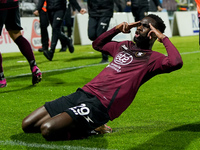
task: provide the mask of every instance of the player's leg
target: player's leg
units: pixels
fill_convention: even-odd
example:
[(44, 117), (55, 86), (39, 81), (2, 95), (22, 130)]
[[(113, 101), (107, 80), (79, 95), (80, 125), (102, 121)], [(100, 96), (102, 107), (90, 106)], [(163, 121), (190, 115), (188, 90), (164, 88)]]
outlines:
[(21, 34), (21, 31), (19, 30), (10, 30), (8, 31), (10, 36), (16, 44), (21, 52), (27, 60), (29, 63), (32, 74), (32, 84), (34, 85), (39, 82), (40, 82), (42, 78), (42, 74), (40, 70), (37, 66), (33, 52), (30, 44), (27, 40), (28, 39), (24, 38)]
[(198, 13), (199, 26), (199, 50), (200, 48), (200, 13)]
[[(0, 88), (6, 87), (7, 83), (6, 82), (6, 78), (4, 76), (3, 68), (2, 63), (3, 59), (0, 51)], [(1, 15), (0, 20), (0, 37), (2, 32), (2, 31), (4, 23), (5, 23), (7, 14), (7, 10), (0, 10)]]
[[(57, 115), (51, 118), (44, 122), (41, 126), (41, 133), (44, 138), (49, 141), (65, 140), (69, 140), (75, 135), (72, 135), (72, 132), (76, 129), (76, 125), (74, 121), (70, 115), (68, 113), (64, 112), (62, 113)], [(77, 129), (78, 131), (78, 128)]]
[(149, 6), (143, 6), (139, 9), (140, 11), (138, 12), (139, 18), (139, 20), (141, 20), (148, 15)]
[[(98, 26), (96, 30), (97, 34), (97, 38), (98, 37), (103, 33), (106, 32), (109, 26), (109, 25), (111, 18), (112, 17), (101, 17), (98, 22)], [(102, 61), (99, 63), (108, 63), (108, 55), (103, 53), (102, 54)]]
[(30, 65), (30, 68), (32, 72), (32, 83), (33, 85), (41, 81), (42, 75), (40, 70), (37, 66), (35, 60), (35, 59), (30, 43), (22, 36), (21, 31), (23, 29), (20, 25), (21, 23), (20, 21), (19, 8), (13, 8), (15, 9), (10, 9), (7, 14), (7, 17), (5, 23), (6, 28), (9, 33), (10, 36), (16, 44), (20, 50), (21, 52), (25, 57), (28, 61)]
[(21, 52), (26, 58), (29, 61), (27, 62), (35, 61), (35, 58), (30, 44), (22, 35), (20, 30), (8, 30), (10, 36), (16, 44)]
[(41, 38), (42, 48), (41, 48), (37, 51), (42, 52), (45, 50), (48, 50), (49, 44), (49, 37), (47, 28), (49, 24), (49, 21), (47, 12), (46, 12), (42, 10), (41, 10), (39, 14), (40, 24), (41, 34)]
[[(70, 53), (73, 53), (74, 51), (74, 47), (72, 43), (72, 40), (71, 39), (67, 37), (68, 36), (64, 34), (61, 29), (62, 29), (62, 25), (63, 21), (55, 21), (54, 25), (53, 26), (54, 30), (55, 28), (56, 34), (57, 34), (59, 39), (60, 39), (62, 47), (66, 47), (66, 48), (68, 47)], [(58, 12), (57, 10), (55, 14), (56, 18), (61, 17), (59, 18), (63, 18), (65, 11), (63, 10), (59, 10)]]
[(41, 125), (47, 120), (51, 118), (49, 114), (44, 106), (41, 106), (41, 107), (37, 109), (30, 114), (26, 117), (23, 119), (22, 124), (22, 128), (25, 133), (37, 133), (41, 132), (40, 129)]
[(2, 63), (2, 56), (0, 52), (0, 88), (6, 87), (7, 84), (6, 79), (4, 76), (3, 68)]
[(89, 17), (88, 24), (88, 30), (87, 28), (88, 32), (88, 38), (92, 41), (94, 41), (97, 37), (97, 32), (96, 32), (98, 23), (98, 19), (93, 17)]
[(69, 131), (73, 130), (74, 127), (72, 118), (65, 112), (57, 115), (53, 117), (51, 117), (44, 106), (42, 106), (34, 111), (29, 115), (25, 118), (23, 119), (22, 124), (22, 128), (25, 133), (41, 133), (46, 140), (66, 140), (70, 139), (71, 135), (70, 135)]
[(140, 20), (139, 15), (139, 7), (134, 7), (131, 3), (131, 12), (134, 18), (135, 22)]
[[(44, 138), (49, 141), (65, 140), (80, 139), (85, 138), (91, 135), (93, 135), (92, 130), (88, 130), (87, 124), (85, 127), (85, 123), (82, 122), (86, 122), (89, 123), (81, 116), (77, 116), (79, 119), (75, 121), (68, 113), (69, 112), (63, 112), (45, 121), (41, 126), (41, 133)], [(100, 134), (111, 133), (112, 131), (112, 129), (108, 126), (105, 124), (93, 130), (97, 133), (95, 134)], [(77, 112), (81, 113), (81, 110), (86, 109), (86, 107), (81, 106), (77, 106), (69, 110), (74, 109), (74, 113), (75, 112), (79, 111)], [(84, 117), (87, 118), (91, 118), (89, 117)]]

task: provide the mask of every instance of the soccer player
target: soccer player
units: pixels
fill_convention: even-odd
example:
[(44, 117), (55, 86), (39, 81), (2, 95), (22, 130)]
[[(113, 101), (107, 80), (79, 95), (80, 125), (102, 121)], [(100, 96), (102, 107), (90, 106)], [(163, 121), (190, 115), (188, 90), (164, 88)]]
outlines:
[[(23, 55), (25, 56), (29, 63), (32, 74), (32, 84), (34, 85), (39, 82), (40, 82), (42, 78), (42, 74), (40, 70), (37, 66), (35, 60), (35, 59), (30, 43), (22, 36), (21, 31), (23, 29), (21, 26), (20, 21), (20, 17), (18, 0), (0, 0), (0, 36), (3, 26), (4, 25), (13, 41), (14, 41)], [(2, 56), (0, 52), (0, 88), (5, 87), (7, 84), (6, 79), (4, 76), (3, 68), (2, 63)]]
[[(140, 21), (131, 23), (129, 24), (125, 22), (122, 23), (100, 35), (92, 44), (94, 49), (109, 54), (113, 57), (113, 61), (92, 80), (74, 93), (67, 96), (61, 97), (56, 100), (49, 102), (37, 109), (25, 118), (22, 123), (22, 128), (25, 133), (40, 132), (46, 140), (68, 140), (86, 137), (87, 134), (111, 120), (111, 121), (120, 116), (132, 102), (140, 86), (153, 77), (158, 74), (167, 73), (174, 71), (181, 68), (183, 64), (181, 56), (177, 49), (163, 33), (165, 29), (165, 25), (162, 20), (162, 19), (157, 16), (152, 14), (144, 18)], [(120, 42), (112, 41), (112, 38), (121, 32), (125, 33), (129, 33), (131, 28), (137, 27), (134, 38), (134, 42), (130, 41), (124, 41)], [(152, 46), (157, 38), (165, 47), (168, 55), (166, 56), (158, 52), (151, 50)]]

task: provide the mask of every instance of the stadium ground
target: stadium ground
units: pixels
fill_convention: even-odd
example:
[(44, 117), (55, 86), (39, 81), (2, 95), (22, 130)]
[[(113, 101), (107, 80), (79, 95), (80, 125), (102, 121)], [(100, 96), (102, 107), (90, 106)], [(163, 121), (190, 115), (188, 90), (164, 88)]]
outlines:
[[(198, 45), (198, 36), (191, 36), (189, 37), (172, 37), (171, 40), (181, 53), (184, 63), (183, 69), (168, 74), (158, 75), (143, 85), (140, 89), (134, 101), (131, 105), (120, 117), (113, 121), (107, 124), (112, 127), (114, 132), (110, 134), (94, 136), (84, 140), (66, 141), (48, 142), (43, 139), (40, 134), (24, 134), (21, 129), (21, 120), (32, 111), (42, 105), (46, 102), (67, 94), (74, 92), (77, 88), (82, 86), (98, 74), (107, 64), (99, 65), (101, 58), (100, 54), (92, 49), (90, 45), (86, 46), (75, 46), (75, 54), (70, 54), (69, 52), (63, 53), (56, 52), (53, 61), (47, 61), (41, 53), (34, 51), (38, 65), (43, 73), (43, 79), (41, 83), (35, 86), (31, 86), (31, 75), (26, 61), (20, 53), (9, 53), (3, 54), (3, 60), (4, 71), (7, 78), (8, 87), (0, 89), (0, 102), (1, 106), (0, 117), (0, 150), (19, 150), (23, 149), (34, 150), (50, 149), (91, 150), (107, 150), (105, 149), (121, 150), (198, 150), (200, 146), (200, 132), (199, 105), (200, 71), (199, 67), (200, 61), (200, 53)], [(158, 49), (158, 51), (167, 54), (163, 48), (162, 44), (156, 43), (153, 49)]]

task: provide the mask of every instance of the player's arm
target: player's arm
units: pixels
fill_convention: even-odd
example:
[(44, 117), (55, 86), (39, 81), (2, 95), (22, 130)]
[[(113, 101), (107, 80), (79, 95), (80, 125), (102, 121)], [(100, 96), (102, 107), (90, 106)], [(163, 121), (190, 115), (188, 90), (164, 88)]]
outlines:
[(115, 29), (115, 27), (107, 31), (100, 35), (97, 39), (93, 41), (92, 45), (95, 50), (103, 52), (107, 54), (108, 54), (112, 55), (115, 51), (117, 48), (117, 43), (119, 42), (113, 41), (112, 42), (113, 37), (117, 35), (119, 32), (120, 34), (120, 31)]
[(39, 16), (39, 12), (40, 11), (36, 10), (32, 13), (36, 16)]
[(69, 0), (69, 1), (73, 8), (77, 9), (79, 13), (84, 14), (87, 12), (86, 9), (82, 8), (81, 7), (77, 1), (78, 0)]
[(165, 47), (168, 54), (168, 56), (162, 61), (162, 65), (166, 68), (170, 70), (167, 70), (170, 72), (171, 71), (180, 69), (183, 65), (183, 62), (180, 54), (177, 49), (171, 42), (168, 37), (166, 37), (162, 39), (163, 44)]
[(149, 37), (152, 38), (157, 38), (158, 41), (162, 43), (165, 47), (168, 55), (161, 60), (158, 59), (156, 65), (155, 64), (154, 69), (158, 69), (163, 71), (161, 72), (170, 72), (181, 68), (183, 64), (183, 62), (180, 54), (176, 47), (172, 44), (168, 37), (166, 36), (157, 29), (155, 28), (150, 24), (151, 31), (148, 34)]
[(153, 27), (151, 23), (149, 25), (151, 30), (149, 31), (148, 36), (150, 39), (153, 38), (157, 38), (158, 41), (162, 43), (163, 40), (166, 36), (157, 29), (154, 27)]
[(157, 8), (157, 9), (160, 13), (163, 9), (161, 4), (159, 0), (153, 0), (154, 3)]
[(127, 6), (131, 6), (131, 0), (126, 0), (126, 4)]
[[(36, 10), (37, 11), (38, 11), (38, 16), (39, 14), (39, 13), (41, 10), (44, 4), (45, 0), (39, 0), (37, 5)], [(37, 12), (36, 12), (36, 13), (37, 13)]]
[(119, 42), (112, 41), (112, 38), (121, 32), (124, 33), (130, 33), (130, 29), (134, 27), (136, 27), (140, 25), (140, 21), (136, 22), (134, 22), (129, 24), (126, 22), (124, 22), (118, 25), (110, 30), (109, 30), (106, 32), (105, 32), (98, 37), (92, 44), (94, 49), (100, 51), (106, 51), (110, 54), (114, 53), (118, 46)]

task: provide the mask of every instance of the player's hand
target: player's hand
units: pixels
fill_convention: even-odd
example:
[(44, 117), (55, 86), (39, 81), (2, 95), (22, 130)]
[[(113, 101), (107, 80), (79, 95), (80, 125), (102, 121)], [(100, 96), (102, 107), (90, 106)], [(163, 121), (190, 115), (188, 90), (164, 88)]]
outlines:
[(149, 26), (150, 24), (150, 29), (151, 29), (149, 33), (148, 32), (148, 36), (151, 40), (151, 38), (159, 38), (157, 40), (162, 43), (162, 41), (166, 36), (157, 29), (155, 27), (154, 28), (150, 22)]
[(39, 12), (40, 11), (36, 10), (32, 13), (36, 16), (39, 16)]
[(131, 1), (129, 1), (125, 4), (128, 6), (131, 6)]
[(164, 9), (160, 6), (157, 6), (157, 10), (160, 12)]
[(131, 28), (136, 27), (138, 27), (140, 25), (140, 21), (131, 23), (124, 22), (116, 26), (116, 30), (117, 29), (122, 32), (125, 33), (130, 33)]
[(86, 13), (88, 11), (86, 9), (82, 8), (80, 11), (80, 12), (82, 15)]

